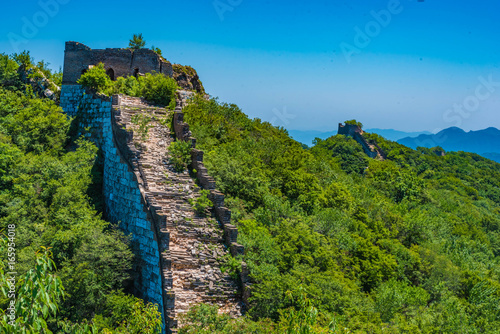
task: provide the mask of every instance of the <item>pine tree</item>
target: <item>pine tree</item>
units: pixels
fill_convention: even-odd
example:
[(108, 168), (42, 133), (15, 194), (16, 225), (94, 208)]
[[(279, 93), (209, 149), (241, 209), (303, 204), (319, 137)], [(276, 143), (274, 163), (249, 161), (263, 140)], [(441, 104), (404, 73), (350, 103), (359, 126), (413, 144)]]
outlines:
[(139, 49), (144, 48), (145, 44), (146, 46), (146, 42), (143, 38), (142, 33), (138, 34), (134, 34), (132, 39), (130, 40), (129, 41), (129, 48), (135, 49)]

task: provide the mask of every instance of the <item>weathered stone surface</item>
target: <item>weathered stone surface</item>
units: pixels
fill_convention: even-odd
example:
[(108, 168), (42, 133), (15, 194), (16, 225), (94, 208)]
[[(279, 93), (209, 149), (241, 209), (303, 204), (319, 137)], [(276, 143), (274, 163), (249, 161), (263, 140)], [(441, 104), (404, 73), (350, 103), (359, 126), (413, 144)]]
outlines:
[[(179, 315), (187, 312), (190, 307), (198, 303), (211, 303), (219, 306), (220, 310), (234, 316), (241, 315), (242, 304), (237, 283), (220, 269), (221, 262), (228, 251), (236, 256), (243, 253), (244, 248), (237, 243), (237, 228), (230, 224), (230, 211), (224, 207), (224, 195), (215, 189), (215, 181), (208, 174), (203, 164), (203, 151), (192, 150), (196, 161), (198, 181), (201, 186), (210, 190), (210, 197), (215, 205), (208, 216), (200, 216), (194, 211), (191, 203), (200, 196), (199, 187), (188, 172), (178, 173), (170, 162), (168, 148), (174, 139), (171, 135), (171, 130), (160, 121), (169, 114), (167, 110), (150, 105), (142, 99), (116, 95), (112, 99), (87, 93), (78, 85), (62, 85), (61, 105), (68, 115), (76, 117), (78, 132), (93, 141), (102, 149), (104, 157), (104, 188), (106, 215), (109, 220), (118, 224), (126, 233), (130, 233), (137, 258), (134, 268), (137, 273), (134, 283), (137, 293), (147, 300), (160, 305), (164, 322), (164, 331), (173, 333), (178, 324)], [(144, 140), (131, 120), (136, 113), (142, 113), (151, 117), (149, 132)], [(176, 132), (195, 145), (195, 141), (183, 120), (182, 113), (177, 112)], [(190, 93), (178, 94), (187, 100), (178, 100), (179, 105), (186, 103)]]
[(135, 50), (126, 48), (104, 49), (92, 49), (85, 45), (77, 42), (66, 42), (65, 51), (63, 77), (63, 85), (68, 85), (75, 84), (82, 74), (91, 67), (96, 65), (101, 62), (104, 63), (106, 71), (113, 79), (120, 76), (138, 75), (155, 71), (171, 77), (173, 76), (172, 64), (151, 50), (146, 48)]
[(118, 224), (126, 234), (131, 234), (133, 248), (137, 258), (134, 267), (137, 277), (134, 281), (135, 292), (146, 300), (158, 304), (163, 313), (162, 278), (158, 233), (143, 193), (141, 189), (143, 182), (137, 169), (123, 157), (116, 144), (113, 131), (112, 108), (112, 102), (110, 98), (87, 93), (78, 85), (62, 85), (61, 106), (67, 114), (76, 118), (78, 135), (83, 135), (91, 140), (102, 149), (104, 158), (103, 183), (103, 190), (105, 201), (105, 213), (108, 220)]
[(362, 147), (364, 151), (369, 157), (373, 158), (377, 158), (383, 160), (387, 158), (386, 155), (377, 143), (370, 144), (363, 135), (363, 131), (360, 126), (353, 124), (345, 124), (339, 123), (338, 134), (349, 136), (353, 137)]

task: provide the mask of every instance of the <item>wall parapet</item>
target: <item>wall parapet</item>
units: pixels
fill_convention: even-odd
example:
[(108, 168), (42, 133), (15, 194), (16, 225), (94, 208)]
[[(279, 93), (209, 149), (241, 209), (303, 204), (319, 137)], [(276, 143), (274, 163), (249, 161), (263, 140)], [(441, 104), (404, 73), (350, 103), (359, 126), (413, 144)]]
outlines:
[(105, 215), (108, 220), (118, 225), (125, 233), (132, 235), (132, 248), (136, 256), (133, 268), (136, 275), (134, 279), (134, 286), (135, 294), (149, 302), (158, 304), (164, 321), (164, 304), (162, 267), (159, 240), (159, 233), (153, 209), (149, 203), (144, 188), (144, 181), (136, 162), (136, 152), (131, 144), (133, 133), (129, 133), (121, 128), (118, 121), (120, 100), (120, 96), (109, 97), (88, 92), (79, 85), (63, 85), (61, 96), (61, 106), (67, 115), (75, 118), (77, 136), (82, 135), (96, 144), (101, 150), (103, 154), (103, 190), (105, 206)]
[[(224, 232), (224, 240), (232, 256), (244, 255), (244, 246), (237, 243), (238, 232), (238, 228), (231, 224), (231, 212), (224, 204), (224, 194), (216, 189), (216, 182), (208, 173), (207, 168), (204, 166), (203, 159), (204, 154), (202, 150), (196, 149), (196, 139), (193, 137), (188, 124), (184, 122), (184, 115), (181, 106), (177, 106), (175, 110), (173, 122), (173, 129), (176, 135), (177, 140), (179, 140), (192, 143), (192, 152), (191, 150), (192, 160), (191, 169), (193, 170), (202, 188), (210, 190), (209, 199), (213, 202), (215, 215), (223, 228)], [(243, 261), (240, 274), (240, 278), (242, 286), (242, 300), (247, 306), (251, 291), (251, 286), (248, 267)], [(178, 105), (183, 105), (182, 100)]]
[(202, 188), (206, 189), (210, 191), (209, 198), (213, 203), (215, 215), (222, 226), (224, 231), (224, 239), (233, 256), (243, 255), (244, 251), (244, 247), (238, 244), (237, 241), (238, 230), (236, 226), (231, 225), (231, 212), (224, 204), (224, 194), (216, 189), (216, 182), (208, 173), (207, 169), (204, 165), (203, 160), (203, 151), (196, 149), (196, 139), (193, 137), (188, 124), (184, 122), (184, 115), (181, 108), (177, 106), (174, 115), (173, 125), (177, 140), (179, 140), (192, 143), (192, 162), (191, 167), (195, 174)]

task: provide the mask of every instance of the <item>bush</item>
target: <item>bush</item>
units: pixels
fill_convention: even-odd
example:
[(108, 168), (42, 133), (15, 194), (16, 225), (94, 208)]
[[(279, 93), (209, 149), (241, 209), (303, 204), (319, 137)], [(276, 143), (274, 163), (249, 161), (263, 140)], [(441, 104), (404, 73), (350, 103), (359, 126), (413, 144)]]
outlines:
[(191, 145), (189, 142), (177, 141), (171, 144), (169, 148), (171, 161), (174, 165), (175, 171), (180, 172), (184, 171), (187, 167), (187, 166), (191, 164)]
[(151, 116), (148, 115), (144, 113), (138, 113), (131, 117), (131, 122), (137, 126), (137, 129), (141, 137), (142, 142), (143, 141), (147, 140), (148, 136), (149, 130), (152, 126), (153, 125), (150, 125), (151, 120)]
[(162, 74), (158, 73), (152, 74), (148, 73), (143, 77), (139, 77), (138, 81), (141, 88), (141, 94), (146, 100), (162, 105), (167, 106), (171, 109), (174, 109), (176, 101), (175, 98), (175, 93), (178, 87), (177, 83), (174, 79), (167, 77)]
[(98, 65), (90, 69), (80, 77), (80, 79), (76, 82), (85, 87), (100, 93), (109, 94), (110, 91), (113, 85), (112, 81), (106, 73), (103, 62), (98, 64)]
[(114, 83), (113, 88), (113, 94), (123, 94), (131, 96), (141, 96), (141, 88), (137, 79), (133, 76), (128, 76), (130, 77), (118, 77)]
[(362, 123), (357, 121), (354, 118), (353, 120), (349, 120), (345, 121), (345, 124), (348, 125), (356, 125), (360, 128), (364, 127)]
[(195, 200), (191, 200), (190, 202), (193, 206), (195, 210), (198, 214), (204, 214), (206, 209), (212, 206), (213, 204), (209, 198), (208, 197), (209, 191), (207, 190), (201, 190), (201, 195)]
[(167, 77), (160, 73), (148, 73), (144, 76), (137, 78), (131, 76), (125, 77), (119, 77), (116, 81), (112, 81), (106, 73), (104, 64), (100, 63), (82, 75), (77, 82), (83, 86), (90, 89), (107, 95), (116, 94), (123, 94), (138, 97), (142, 97), (149, 101), (159, 105), (168, 106), (169, 109), (174, 109), (176, 104), (175, 94), (178, 87), (177, 82), (172, 78)]

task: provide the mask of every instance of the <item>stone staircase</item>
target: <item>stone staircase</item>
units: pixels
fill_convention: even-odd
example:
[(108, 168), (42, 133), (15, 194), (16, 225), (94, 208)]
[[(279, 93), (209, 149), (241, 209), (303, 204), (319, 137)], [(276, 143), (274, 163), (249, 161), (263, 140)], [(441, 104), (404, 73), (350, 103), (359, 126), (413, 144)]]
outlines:
[[(170, 111), (150, 105), (138, 98), (120, 96), (120, 100), (114, 108), (114, 117), (116, 124), (128, 134), (127, 146), (130, 153), (126, 155), (141, 180), (144, 194), (156, 223), (161, 255), (161, 267), (163, 272), (164, 310), (168, 331), (175, 334), (180, 315), (187, 312), (191, 306), (200, 303), (207, 303), (218, 306), (221, 312), (227, 313), (234, 317), (241, 316), (242, 304), (239, 297), (238, 285), (228, 274), (221, 271), (224, 256), (229, 253), (224, 242), (223, 231), (211, 211), (204, 215), (197, 214), (190, 203), (200, 197), (200, 189), (188, 172), (176, 172), (169, 158), (168, 148), (174, 140), (169, 127), (160, 123), (169, 115)], [(151, 118), (147, 139), (142, 140), (137, 125), (132, 123), (132, 117), (137, 114), (144, 114)]]

